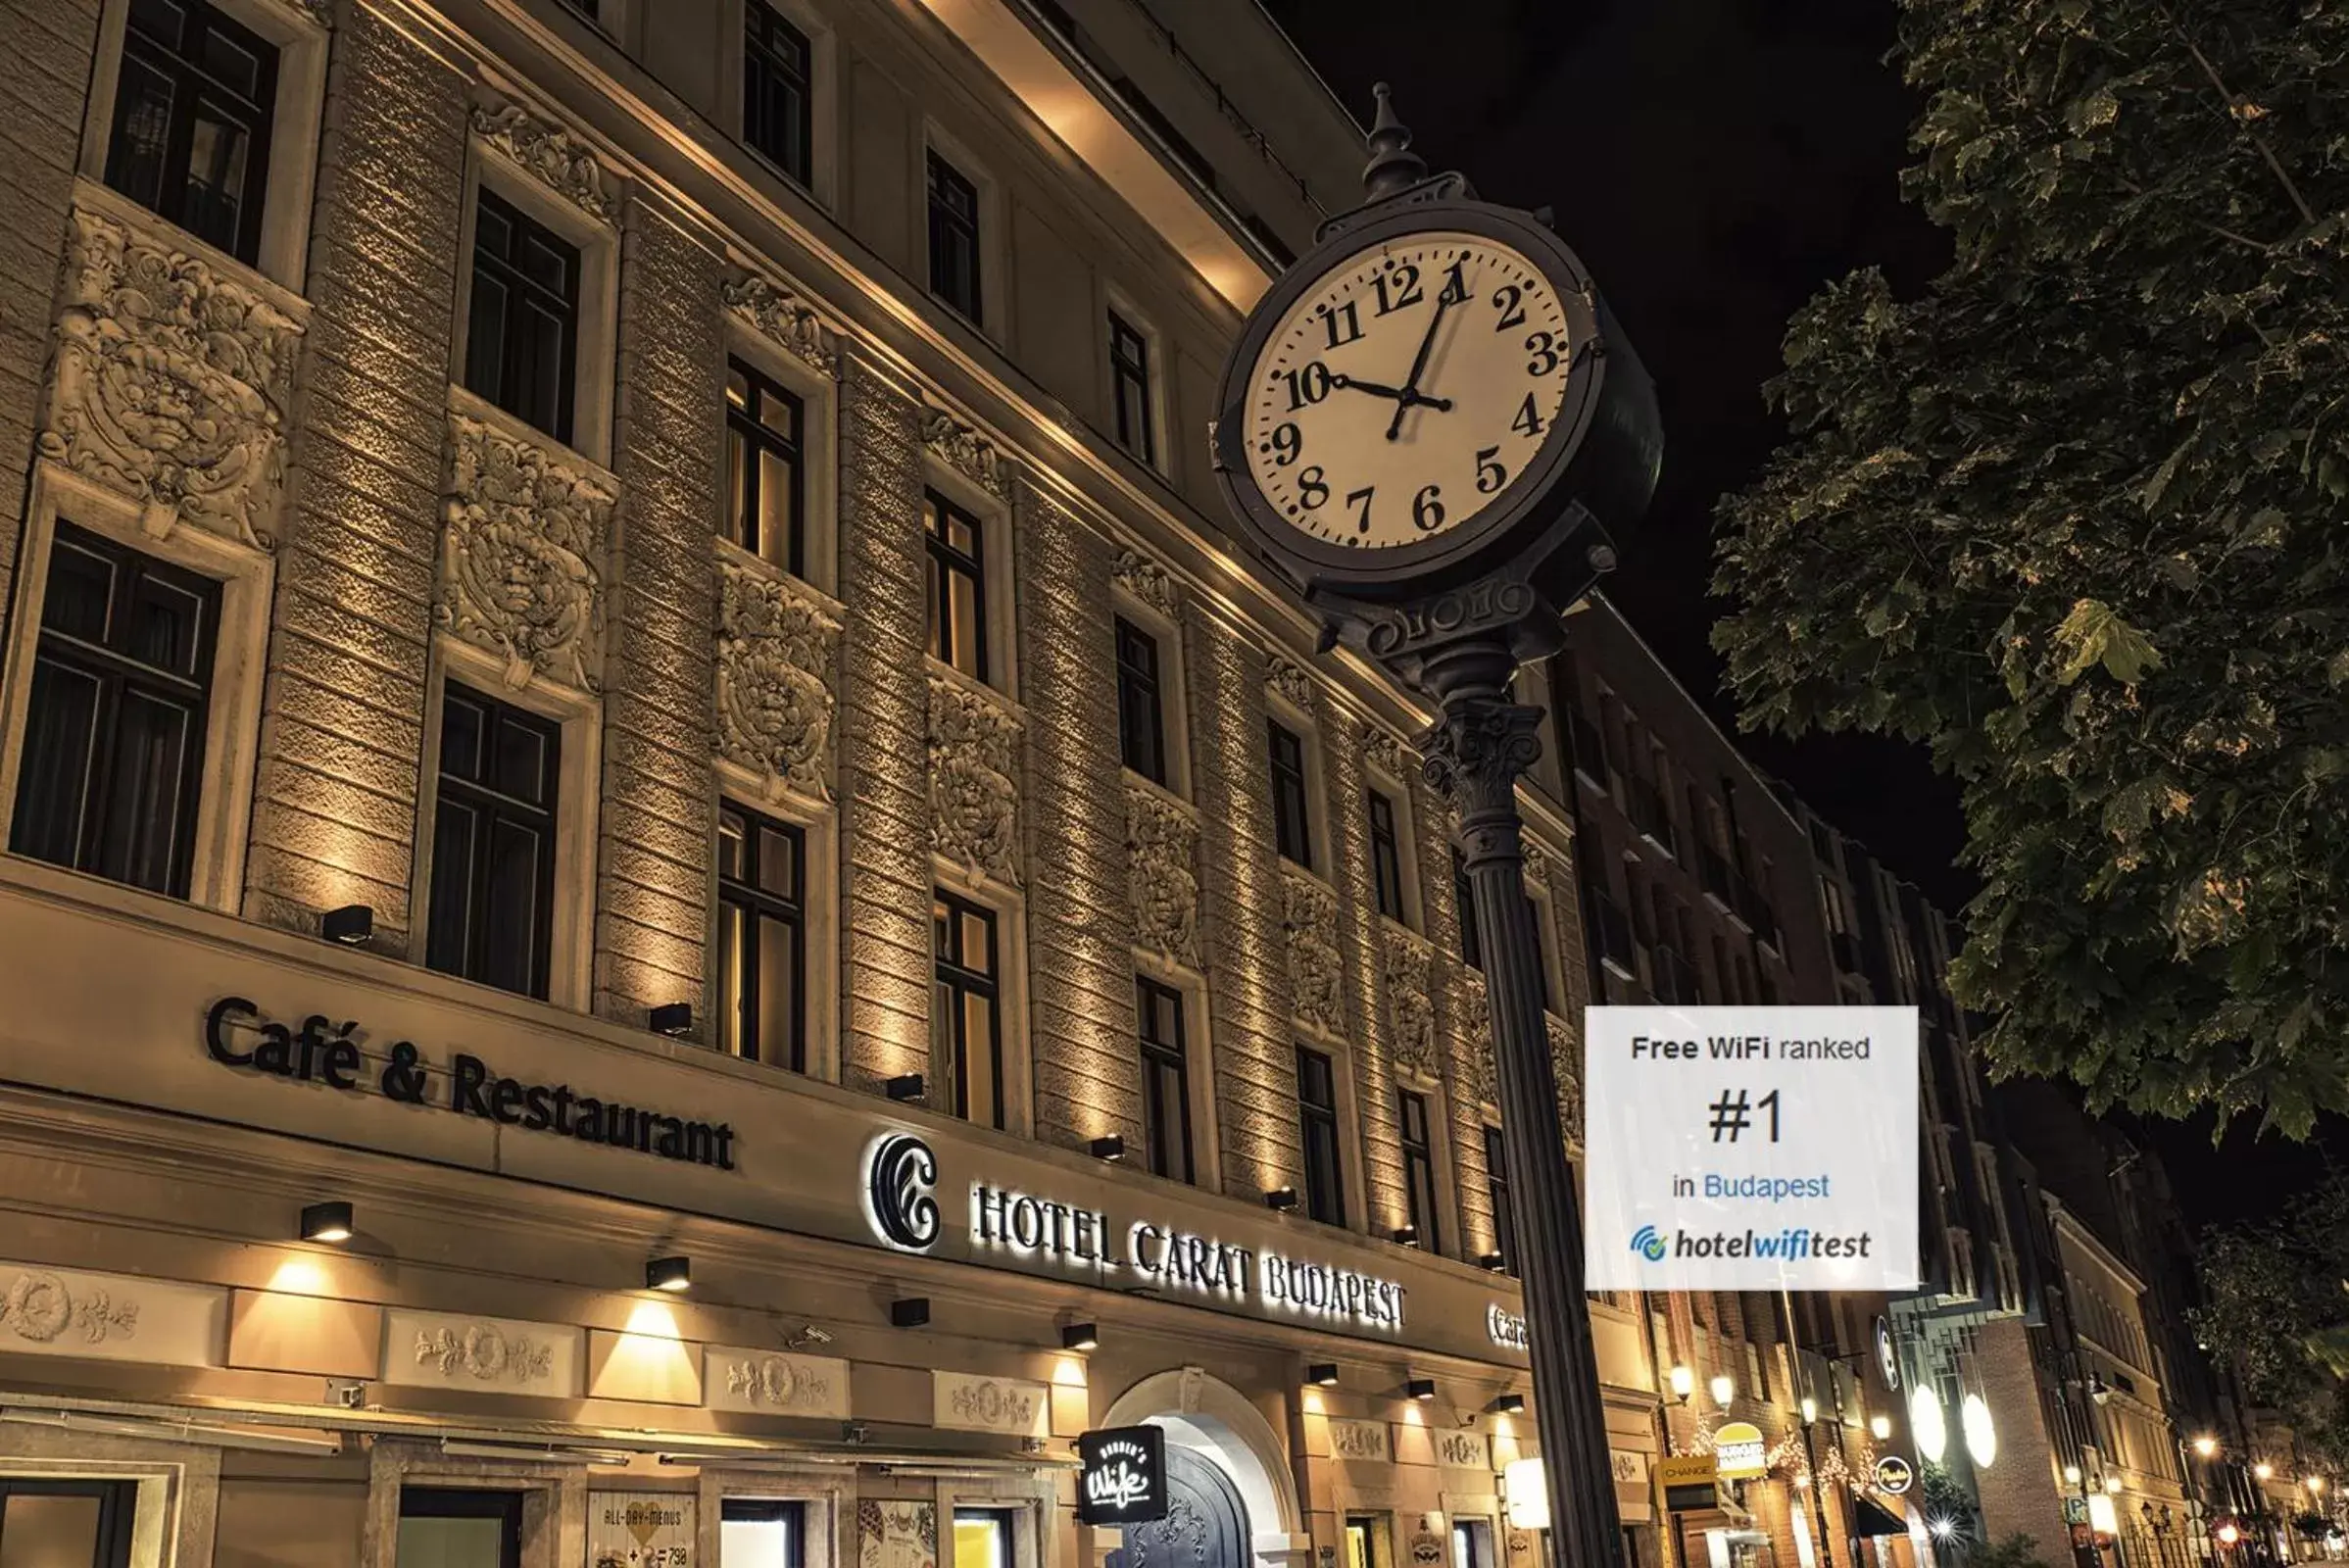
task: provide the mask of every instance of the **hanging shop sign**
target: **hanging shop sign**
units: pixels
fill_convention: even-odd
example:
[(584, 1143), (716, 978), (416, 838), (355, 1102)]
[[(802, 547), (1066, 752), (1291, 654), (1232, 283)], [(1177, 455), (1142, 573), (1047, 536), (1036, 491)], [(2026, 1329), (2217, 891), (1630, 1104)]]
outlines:
[(1891, 1328), (1885, 1316), (1878, 1315), (1874, 1320), (1874, 1345), (1881, 1371), (1887, 1389), (1897, 1392), (1901, 1386), (1899, 1362)]
[(1763, 1434), (1755, 1425), (1745, 1422), (1731, 1422), (1721, 1426), (1715, 1433), (1714, 1453), (1718, 1475), (1724, 1479), (1744, 1479), (1762, 1476), (1768, 1471), (1767, 1446)]
[(1673, 1512), (1705, 1511), (1718, 1507), (1717, 1474), (1714, 1456), (1709, 1454), (1661, 1457), (1656, 1466), (1658, 1479), (1664, 1491), (1666, 1509)]
[[(1403, 1328), (1406, 1292), (1399, 1283), (1343, 1267), (1290, 1256), (1272, 1249), (1238, 1245), (1150, 1217), (1116, 1220), (1109, 1211), (974, 1180), (969, 1189), (968, 1233), (972, 1245), (1085, 1275), (1132, 1275), (1141, 1284), (1391, 1332)], [(903, 1251), (929, 1251), (941, 1239), (944, 1224), (936, 1194), (942, 1178), (939, 1160), (924, 1139), (893, 1130), (867, 1145), (860, 1193), (868, 1223), (880, 1241)]]
[(1164, 1519), (1169, 1510), (1164, 1459), (1164, 1433), (1157, 1427), (1145, 1425), (1083, 1433), (1078, 1440), (1080, 1462), (1077, 1518), (1084, 1525), (1121, 1526)]
[(1889, 1495), (1899, 1496), (1908, 1493), (1914, 1484), (1914, 1471), (1908, 1460), (1898, 1455), (1885, 1455), (1878, 1460), (1874, 1470), (1874, 1477), (1876, 1488)]
[(445, 1073), (427, 1064), (412, 1041), (390, 1043), (370, 1083), (357, 1020), (334, 1023), (323, 1014), (311, 1014), (297, 1028), (267, 1018), (253, 1001), (233, 996), (219, 999), (207, 1012), (203, 1036), (212, 1059), (233, 1070), (309, 1083), (349, 1094), (377, 1094), (396, 1102), (433, 1107), (502, 1125), (669, 1160), (734, 1170), (734, 1132), (729, 1124), (691, 1120), (575, 1091), (569, 1084), (533, 1083), (497, 1074), (483, 1059), (463, 1052), (451, 1054)]

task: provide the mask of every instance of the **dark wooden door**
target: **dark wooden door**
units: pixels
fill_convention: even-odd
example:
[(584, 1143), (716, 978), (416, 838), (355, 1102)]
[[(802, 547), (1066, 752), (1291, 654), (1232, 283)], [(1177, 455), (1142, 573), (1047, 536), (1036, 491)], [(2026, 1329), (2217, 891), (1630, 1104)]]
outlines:
[(1122, 1533), (1128, 1568), (1250, 1568), (1253, 1558), (1249, 1518), (1235, 1486), (1218, 1466), (1199, 1453), (1169, 1444), (1165, 1450), (1169, 1512), (1165, 1520), (1126, 1528)]

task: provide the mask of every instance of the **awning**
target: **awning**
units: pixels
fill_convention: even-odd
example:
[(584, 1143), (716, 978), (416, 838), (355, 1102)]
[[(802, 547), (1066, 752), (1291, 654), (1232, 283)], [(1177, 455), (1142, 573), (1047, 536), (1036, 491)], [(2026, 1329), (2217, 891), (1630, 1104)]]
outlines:
[(1854, 1493), (1854, 1535), (1864, 1538), (1905, 1535), (1908, 1530), (1907, 1523), (1864, 1494)]

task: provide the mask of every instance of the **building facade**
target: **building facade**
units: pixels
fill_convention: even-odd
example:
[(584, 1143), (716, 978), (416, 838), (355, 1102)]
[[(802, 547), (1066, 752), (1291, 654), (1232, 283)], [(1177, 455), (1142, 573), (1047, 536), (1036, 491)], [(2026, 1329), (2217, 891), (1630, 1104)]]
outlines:
[[(1409, 750), (1423, 718), (1356, 663), (1309, 662), (1311, 623), (1242, 565), (1222, 534), (1201, 434), (1222, 354), (1249, 301), (1355, 188), (1360, 132), (1252, 3), (1190, 4), (1176, 32), (1129, 0), (3, 0), (10, 162), (0, 337), (0, 970), (19, 1005), (0, 1100), (0, 1532), (51, 1531), (65, 1562), (206, 1565), (711, 1563), (836, 1568), (1087, 1568), (1120, 1545), (1131, 1564), (1531, 1567), (1538, 1544), (1502, 1507), (1507, 1465), (1535, 1455), (1477, 941), (1455, 890), (1447, 816)], [(1527, 889), (1542, 918), (1570, 1134), (1583, 953), (1570, 810), (1533, 789)], [(1124, 1532), (1076, 1524), (1075, 1437), (1141, 1422), (1163, 1433), (1175, 1514)], [(1641, 1311), (1593, 1307), (1626, 1521), (1648, 1531), (1656, 1384)]]

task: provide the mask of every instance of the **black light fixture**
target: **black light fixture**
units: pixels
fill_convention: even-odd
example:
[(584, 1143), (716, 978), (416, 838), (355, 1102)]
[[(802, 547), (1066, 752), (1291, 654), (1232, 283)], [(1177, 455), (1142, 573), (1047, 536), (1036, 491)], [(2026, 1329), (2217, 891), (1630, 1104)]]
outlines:
[(684, 1036), (691, 1032), (693, 1025), (693, 1010), (689, 1002), (672, 1002), (653, 1006), (649, 1012), (649, 1025), (654, 1032), (672, 1038)]
[(372, 933), (372, 907), (365, 905), (349, 905), (325, 912), (320, 918), (320, 934), (326, 940), (347, 945), (360, 945), (369, 940)]
[(1125, 1154), (1125, 1144), (1121, 1135), (1110, 1134), (1093, 1139), (1089, 1146), (1090, 1152), (1096, 1157), (1108, 1161), (1121, 1161)]
[(1490, 1271), (1500, 1272), (1506, 1268), (1506, 1254), (1495, 1250), (1479, 1255), (1477, 1260), (1480, 1266)]
[(1280, 1211), (1295, 1210), (1299, 1200), (1295, 1186), (1284, 1185), (1266, 1190), (1263, 1194), (1264, 1201), (1269, 1208)]
[(900, 1328), (918, 1328), (930, 1322), (930, 1300), (926, 1298), (902, 1298), (892, 1301), (890, 1307), (890, 1319), (893, 1325)]
[(1412, 1400), (1425, 1401), (1435, 1398), (1437, 1391), (1437, 1384), (1435, 1378), (1411, 1378), (1406, 1382), (1405, 1392)]
[(1391, 1234), (1392, 1240), (1396, 1244), (1408, 1247), (1417, 1247), (1419, 1240), (1419, 1234), (1416, 1225), (1403, 1225), (1394, 1229)]
[(1339, 1368), (1337, 1363), (1310, 1363), (1306, 1369), (1305, 1382), (1309, 1385), (1320, 1387), (1335, 1387), (1339, 1382)]
[(1494, 1404), (1495, 1412), (1514, 1415), (1524, 1413), (1527, 1403), (1524, 1394), (1511, 1393), (1499, 1396)]
[(673, 1293), (684, 1292), (690, 1288), (691, 1280), (690, 1259), (682, 1254), (652, 1259), (646, 1264), (645, 1279), (647, 1289)]
[(926, 1096), (926, 1078), (924, 1074), (917, 1072), (895, 1076), (885, 1081), (884, 1090), (887, 1098), (894, 1102), (904, 1102), (923, 1100)]
[(354, 1208), (349, 1201), (329, 1200), (305, 1205), (300, 1214), (300, 1234), (303, 1241), (320, 1243), (338, 1243), (348, 1240), (354, 1232)]
[(1097, 1325), (1089, 1322), (1064, 1325), (1061, 1330), (1061, 1342), (1064, 1348), (1074, 1350), (1092, 1350), (1098, 1348), (1099, 1338)]

